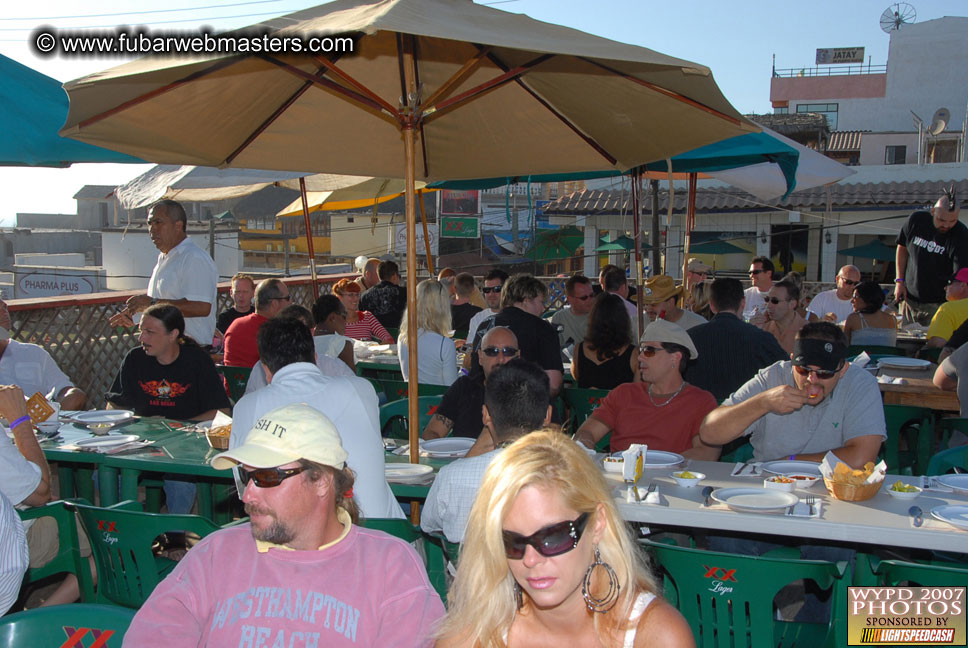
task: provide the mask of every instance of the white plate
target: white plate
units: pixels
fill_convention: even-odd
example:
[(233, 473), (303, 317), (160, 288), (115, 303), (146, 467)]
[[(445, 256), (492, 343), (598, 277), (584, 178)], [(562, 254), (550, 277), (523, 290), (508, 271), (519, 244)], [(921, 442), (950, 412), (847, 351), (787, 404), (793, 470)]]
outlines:
[(422, 481), (427, 474), (433, 472), (433, 468), (431, 466), (419, 464), (395, 463), (389, 463), (385, 465), (385, 476), (387, 480), (400, 483), (415, 481)]
[(649, 449), (645, 455), (645, 462), (644, 469), (651, 469), (666, 468), (678, 465), (684, 461), (684, 457), (680, 454), (663, 451), (656, 451)]
[(781, 512), (798, 503), (800, 499), (792, 493), (760, 488), (723, 488), (713, 491), (711, 498), (724, 504), (733, 510), (743, 512), (767, 513), (772, 512)]
[(76, 442), (75, 445), (81, 448), (87, 448), (108, 447), (127, 443), (138, 440), (140, 436), (133, 434), (125, 435), (108, 435), (84, 439)]
[(968, 530), (968, 506), (960, 505), (944, 505), (931, 510), (932, 516), (951, 525), (959, 528)]
[(815, 475), (822, 478), (820, 470), (820, 463), (816, 462), (793, 460), (779, 460), (766, 462), (761, 465), (761, 471), (768, 473), (787, 476), (792, 473), (801, 473), (807, 475)]
[(86, 427), (107, 425), (112, 426), (118, 425), (133, 418), (135, 414), (131, 411), (125, 410), (95, 410), (80, 413), (72, 417), (73, 421)]
[(937, 483), (952, 489), (957, 492), (968, 492), (968, 474), (949, 474), (936, 477), (935, 480)]
[(449, 437), (429, 440), (421, 443), (420, 448), (430, 456), (464, 456), (474, 444), (475, 439), (464, 437)]
[(891, 356), (878, 359), (878, 367), (887, 367), (911, 369), (925, 369), (931, 367), (932, 363), (928, 360), (898, 356)]

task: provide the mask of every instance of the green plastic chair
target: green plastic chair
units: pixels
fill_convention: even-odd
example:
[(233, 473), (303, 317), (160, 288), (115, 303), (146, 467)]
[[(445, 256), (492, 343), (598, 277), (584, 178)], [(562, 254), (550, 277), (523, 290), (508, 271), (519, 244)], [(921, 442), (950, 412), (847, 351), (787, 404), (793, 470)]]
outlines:
[[(380, 407), (380, 423), (382, 436), (386, 438), (409, 439), (408, 421), (409, 401), (404, 399), (390, 402)], [(420, 415), (417, 428), (422, 432), (435, 412), (442, 398), (441, 395), (419, 396), (418, 400)]]
[[(670, 581), (666, 586), (674, 588), (676, 605), (692, 629), (699, 646), (726, 648), (745, 646), (752, 648), (846, 646), (846, 620), (841, 618), (847, 607), (846, 562), (831, 562), (762, 556), (756, 557), (700, 550), (640, 540), (649, 550)], [(772, 602), (777, 593), (785, 586), (800, 579), (810, 579), (823, 589), (832, 589), (831, 618), (828, 623), (804, 623), (775, 620)]]
[(968, 564), (954, 566), (950, 563), (915, 563), (896, 560), (882, 560), (872, 569), (878, 578), (878, 584), (884, 586), (893, 586), (905, 583), (929, 587), (937, 587), (968, 586)]
[(930, 475), (940, 475), (945, 473), (952, 469), (960, 469), (963, 471), (968, 471), (968, 445), (947, 449), (933, 455), (929, 460), (925, 474)]
[(27, 569), (25, 584), (31, 584), (60, 573), (72, 573), (77, 577), (82, 601), (90, 602), (95, 600), (94, 588), (87, 559), (80, 556), (77, 527), (74, 513), (66, 508), (68, 503), (89, 504), (85, 499), (67, 500), (58, 500), (39, 507), (34, 507), (18, 511), (21, 520), (31, 520), (49, 516), (56, 520), (58, 532), (58, 551), (55, 558), (42, 567)]
[(752, 461), (753, 456), (753, 449), (749, 436), (742, 436), (724, 445), (722, 449), (719, 461), (732, 463)]
[(904, 349), (890, 346), (880, 345), (849, 345), (847, 353), (848, 357), (853, 357), (867, 351), (869, 356), (899, 356), (903, 357), (907, 355)]
[(216, 365), (218, 373), (224, 377), (228, 395), (233, 404), (239, 400), (244, 395), (246, 386), (253, 368), (240, 367), (221, 365)]
[[(379, 379), (386, 397), (387, 403), (407, 398), (409, 394), (409, 384), (407, 381), (397, 380)], [(443, 395), (449, 388), (449, 386), (442, 385), (422, 384), (418, 384), (418, 392), (420, 396)]]
[[(884, 404), (884, 409), (887, 437), (880, 454), (887, 464), (888, 472), (892, 474), (906, 474), (917, 475), (924, 474), (933, 436), (933, 413), (931, 409), (905, 405), (892, 405)], [(901, 450), (901, 439), (905, 441), (906, 449)], [(918, 430), (911, 428), (915, 424), (920, 426)]]
[(84, 504), (68, 503), (68, 507), (77, 511), (90, 540), (98, 575), (97, 601), (105, 601), (135, 609), (139, 608), (157, 585), (175, 567), (176, 561), (152, 554), (152, 543), (161, 534), (172, 531), (192, 532), (202, 537), (222, 528), (207, 519), (192, 515), (172, 515), (143, 512), (141, 504), (130, 499), (110, 507), (102, 508)]
[(427, 562), (428, 577), (446, 607), (447, 604), (448, 565), (457, 565), (460, 548), (460, 544), (448, 541), (442, 533), (429, 533), (423, 532), (424, 548)]
[(931, 362), (938, 363), (940, 354), (943, 349), (942, 347), (923, 347), (917, 352), (917, 357)]
[(135, 614), (135, 610), (117, 606), (85, 603), (72, 604), (38, 608), (13, 614), (0, 618), (0, 646), (7, 647), (33, 646), (37, 647), (94, 646), (101, 648), (121, 648), (123, 638)]
[(587, 388), (568, 387), (562, 390), (562, 397), (569, 410), (569, 423), (573, 432), (577, 430), (591, 414), (595, 410), (600, 406), (602, 401), (608, 394), (610, 390)]
[(940, 451), (949, 447), (951, 437), (953, 432), (957, 431), (968, 436), (968, 418), (952, 417), (942, 418), (938, 417), (935, 420), (936, 437), (938, 441), (937, 447), (932, 449), (935, 451)]

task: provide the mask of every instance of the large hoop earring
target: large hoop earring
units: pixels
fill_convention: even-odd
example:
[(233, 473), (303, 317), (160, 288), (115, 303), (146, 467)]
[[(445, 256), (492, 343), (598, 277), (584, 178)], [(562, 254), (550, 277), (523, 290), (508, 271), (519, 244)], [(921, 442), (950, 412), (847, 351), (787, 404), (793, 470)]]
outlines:
[[(604, 613), (610, 610), (617, 603), (621, 587), (616, 574), (610, 565), (602, 560), (598, 547), (595, 547), (595, 560), (587, 569), (582, 585), (582, 595), (589, 610), (595, 612)], [(593, 575), (596, 567), (600, 567), (605, 570), (608, 586), (604, 595), (597, 599), (591, 592)]]

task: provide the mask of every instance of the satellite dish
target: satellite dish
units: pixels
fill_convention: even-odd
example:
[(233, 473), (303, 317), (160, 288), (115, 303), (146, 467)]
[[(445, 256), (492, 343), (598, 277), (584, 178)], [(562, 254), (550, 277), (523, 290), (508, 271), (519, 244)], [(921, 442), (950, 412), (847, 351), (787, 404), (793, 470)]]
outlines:
[(938, 135), (945, 130), (950, 120), (950, 111), (946, 108), (941, 107), (937, 110), (933, 116), (931, 125), (928, 127), (927, 132), (934, 136)]
[(916, 11), (912, 5), (902, 2), (891, 4), (883, 13), (880, 18), (880, 26), (883, 31), (887, 33), (900, 29), (901, 25), (914, 23), (916, 20)]

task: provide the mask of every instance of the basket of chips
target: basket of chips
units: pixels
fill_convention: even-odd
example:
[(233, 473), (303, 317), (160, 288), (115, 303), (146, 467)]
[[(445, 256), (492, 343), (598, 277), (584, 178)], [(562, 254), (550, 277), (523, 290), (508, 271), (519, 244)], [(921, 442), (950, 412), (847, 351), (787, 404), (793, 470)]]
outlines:
[(853, 469), (845, 463), (837, 462), (831, 474), (824, 473), (824, 482), (829, 492), (837, 499), (845, 501), (863, 501), (873, 498), (883, 485), (885, 475), (883, 465), (879, 470), (873, 462), (867, 462), (862, 469)]
[(206, 433), (206, 437), (210, 446), (215, 449), (222, 450), (227, 450), (229, 446), (229, 441), (232, 425), (228, 424), (224, 425), (212, 426)]

